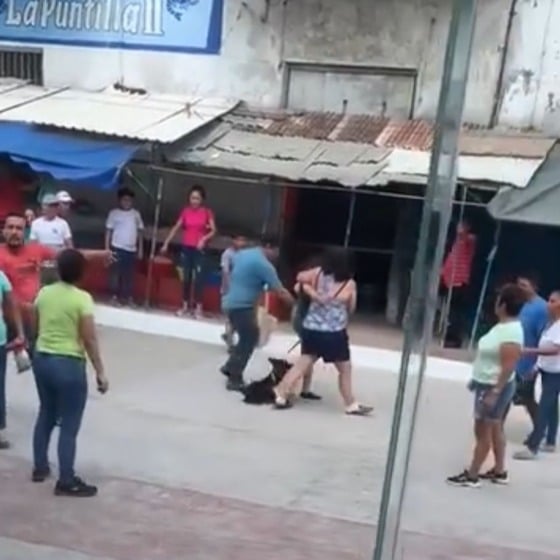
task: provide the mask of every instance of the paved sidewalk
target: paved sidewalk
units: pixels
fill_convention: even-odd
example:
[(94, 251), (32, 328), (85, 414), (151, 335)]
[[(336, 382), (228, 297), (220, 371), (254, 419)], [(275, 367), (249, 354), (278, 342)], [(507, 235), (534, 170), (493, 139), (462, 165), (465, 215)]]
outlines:
[[(111, 394), (101, 398), (92, 391), (78, 453), (80, 474), (100, 484), (100, 495), (91, 501), (53, 498), (52, 483), (34, 485), (28, 482), (30, 437), (36, 402), (31, 376), (9, 376), (10, 430), (15, 447), (0, 455), (0, 560), (145, 560), (194, 560), (250, 558), (293, 560), (305, 559), (367, 559), (371, 557), (396, 381), (395, 375), (369, 370), (356, 371), (356, 393), (377, 407), (373, 418), (347, 418), (341, 414), (334, 375), (319, 365), (315, 388), (326, 397), (322, 403), (307, 403), (285, 412), (243, 405), (237, 396), (223, 391), (223, 380), (217, 370), (224, 356), (218, 348), (104, 328), (102, 343), (112, 384)], [(478, 490), (448, 488), (443, 482), (446, 475), (462, 467), (470, 448), (469, 395), (459, 383), (428, 379), (426, 384), (405, 509), (403, 560), (459, 559), (464, 560), (550, 560), (560, 557), (560, 537), (556, 524), (560, 490), (558, 460), (552, 455), (535, 464), (511, 464), (512, 484), (509, 488), (488, 486)], [(526, 421), (517, 410), (509, 427), (510, 441), (519, 443), (525, 434)], [(250, 366), (253, 376), (267, 370), (258, 356)]]

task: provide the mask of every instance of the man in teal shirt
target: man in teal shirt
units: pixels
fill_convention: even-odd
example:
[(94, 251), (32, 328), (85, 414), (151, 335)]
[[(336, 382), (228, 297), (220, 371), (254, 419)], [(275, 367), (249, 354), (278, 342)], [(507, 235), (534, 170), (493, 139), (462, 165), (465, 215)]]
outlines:
[(243, 379), (243, 373), (257, 345), (259, 338), (259, 329), (257, 319), (257, 309), (260, 298), (265, 288), (269, 291), (277, 294), (280, 299), (290, 305), (294, 302), (291, 294), (283, 286), (274, 267), (270, 261), (278, 255), (275, 246), (271, 239), (263, 239), (259, 246), (249, 245), (238, 250), (232, 259), (232, 266), (227, 289), (222, 298), (222, 306), (233, 329), (238, 335), (238, 342), (233, 348), (227, 361), (221, 369), (222, 373), (228, 378), (226, 386), (228, 390), (237, 391), (242, 391), (244, 386)]

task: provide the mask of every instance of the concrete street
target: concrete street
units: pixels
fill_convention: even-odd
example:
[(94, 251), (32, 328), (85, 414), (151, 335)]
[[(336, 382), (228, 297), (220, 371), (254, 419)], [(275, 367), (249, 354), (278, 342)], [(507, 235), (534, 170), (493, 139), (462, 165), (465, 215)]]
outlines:
[[(264, 560), (354, 560), (371, 558), (397, 376), (364, 368), (355, 372), (356, 393), (362, 401), (377, 407), (372, 418), (352, 418), (342, 415), (333, 372), (319, 365), (315, 387), (325, 397), (322, 403), (304, 403), (289, 411), (275, 411), (267, 407), (249, 407), (223, 389), (223, 378), (217, 371), (225, 355), (221, 348), (112, 329), (102, 328), (102, 347), (112, 385), (109, 395), (100, 398), (92, 388), (78, 450), (78, 473), (101, 487), (99, 497), (87, 501), (52, 497), (52, 482), (34, 486), (29, 480), (31, 432), (37, 406), (32, 376), (9, 373), (9, 428), (14, 448), (0, 454), (0, 560), (229, 560), (258, 558)], [(547, 456), (537, 463), (510, 464), (512, 482), (509, 487), (485, 486), (480, 490), (448, 488), (443, 480), (463, 467), (470, 449), (470, 397), (462, 383), (427, 378), (406, 502), (402, 559), (407, 560), (459, 559), (464, 560), (550, 560), (560, 557), (560, 534), (557, 529), (560, 498), (560, 457)], [(515, 447), (522, 441), (529, 423), (517, 409), (508, 427), (509, 440)], [(265, 359), (257, 355), (248, 372), (255, 377), (266, 373)]]

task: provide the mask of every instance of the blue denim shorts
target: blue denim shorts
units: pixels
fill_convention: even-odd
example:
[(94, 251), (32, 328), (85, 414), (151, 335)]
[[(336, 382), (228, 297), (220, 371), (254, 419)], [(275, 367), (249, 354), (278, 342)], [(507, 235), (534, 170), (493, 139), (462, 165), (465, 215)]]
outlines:
[(471, 381), (469, 387), (474, 396), (474, 418), (477, 420), (500, 420), (504, 419), (515, 393), (516, 384), (514, 379), (507, 384), (499, 394), (493, 406), (489, 408), (484, 402), (484, 396), (495, 387), (493, 385), (480, 383), (476, 381)]

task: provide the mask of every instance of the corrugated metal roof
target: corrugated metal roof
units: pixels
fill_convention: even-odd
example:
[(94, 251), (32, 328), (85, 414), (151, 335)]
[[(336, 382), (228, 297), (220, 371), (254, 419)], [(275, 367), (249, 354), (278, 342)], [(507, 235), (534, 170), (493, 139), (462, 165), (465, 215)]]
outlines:
[(22, 122), (90, 133), (151, 142), (172, 143), (230, 111), (237, 105), (237, 101), (214, 98), (204, 98), (193, 96), (178, 96), (158, 94), (140, 94), (123, 92), (112, 88), (103, 92), (85, 92), (66, 88), (58, 90), (28, 85), (0, 92), (0, 120)]
[(203, 137), (187, 142), (185, 147), (167, 150), (167, 159), (173, 162), (191, 164), (280, 178), (296, 182), (327, 182), (353, 187), (369, 184), (386, 165), (386, 159), (390, 151), (363, 144), (325, 141), (305, 138), (279, 137), (253, 132), (220, 129), (212, 131)]
[[(362, 143), (279, 136), (244, 130), (238, 130), (230, 123), (221, 123), (210, 130), (204, 129), (166, 150), (166, 160), (175, 163), (193, 165), (278, 178), (289, 181), (317, 183), (328, 182), (350, 187), (383, 185), (393, 181), (401, 182), (426, 183), (431, 155), (427, 151), (380, 147)], [(525, 187), (543, 160), (541, 157), (530, 158), (466, 155), (460, 155), (458, 163), (458, 176), (460, 180)]]
[[(431, 122), (423, 120), (400, 121), (371, 115), (347, 115), (332, 113), (311, 112), (265, 111), (241, 107), (228, 116), (228, 121), (234, 128), (278, 136), (307, 138), (368, 144), (380, 147), (420, 151), (430, 151), (433, 143), (434, 126)], [(530, 158), (544, 158), (556, 140), (520, 131), (507, 130), (499, 131), (480, 128), (473, 130), (471, 126), (465, 126), (460, 139), (460, 153), (466, 155)]]

